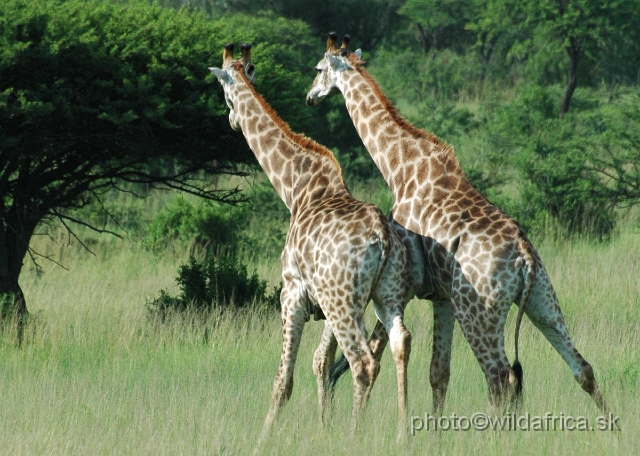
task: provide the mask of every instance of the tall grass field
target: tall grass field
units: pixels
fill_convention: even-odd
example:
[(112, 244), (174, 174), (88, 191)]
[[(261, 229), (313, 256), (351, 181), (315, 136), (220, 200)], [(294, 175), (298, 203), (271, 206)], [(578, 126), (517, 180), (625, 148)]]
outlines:
[[(93, 246), (94, 256), (62, 239), (59, 245), (37, 237), (38, 251), (52, 256), (68, 269), (44, 261), (41, 273), (27, 263), (20, 281), (32, 316), (21, 348), (17, 348), (13, 332), (5, 329), (0, 345), (0, 455), (244, 455), (254, 448), (269, 405), (272, 383), (278, 367), (281, 347), (281, 327), (279, 314), (245, 311), (213, 313), (204, 324), (178, 319), (161, 324), (150, 321), (146, 305), (163, 288), (174, 293), (177, 267), (187, 259), (178, 253), (163, 257), (141, 249), (132, 240), (103, 237)], [(640, 445), (640, 330), (640, 235), (629, 223), (611, 243), (598, 245), (579, 241), (538, 243), (538, 249), (552, 278), (573, 340), (592, 368), (621, 430), (593, 431), (599, 412), (592, 400), (583, 392), (560, 357), (525, 317), (519, 339), (526, 394), (518, 416), (571, 418), (588, 420), (589, 430), (563, 430), (558, 420), (543, 430), (419, 430), (402, 441), (396, 442), (396, 370), (387, 350), (361, 429), (354, 435), (348, 432), (353, 382), (347, 375), (339, 382), (328, 425), (323, 428), (318, 417), (315, 379), (312, 370), (312, 356), (320, 337), (323, 323), (311, 321), (306, 325), (296, 367), (293, 394), (265, 447), (266, 454), (506, 454), (529, 455), (550, 454), (636, 454)], [(452, 374), (444, 412), (445, 417), (470, 417), (477, 413), (495, 413), (488, 405), (486, 381), (468, 345), (456, 327), (452, 359)], [(413, 300), (407, 309), (406, 322), (413, 336), (409, 375), (409, 415), (423, 419), (432, 409), (431, 389), (428, 378), (432, 332), (431, 303)], [(272, 284), (279, 282), (279, 262), (252, 260), (251, 266)], [(513, 360), (514, 306), (505, 330), (508, 355)], [(369, 309), (367, 327), (373, 328), (374, 314)]]

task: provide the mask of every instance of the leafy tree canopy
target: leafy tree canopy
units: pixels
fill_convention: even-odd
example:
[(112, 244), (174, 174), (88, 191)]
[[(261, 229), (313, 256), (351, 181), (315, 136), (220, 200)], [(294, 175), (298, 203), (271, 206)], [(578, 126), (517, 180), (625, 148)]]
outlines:
[[(480, 0), (482, 5), (474, 19), (468, 23), (467, 28), (476, 32), (479, 40), (507, 38), (508, 57), (516, 61), (526, 61), (530, 75), (537, 79), (531, 82), (545, 84), (566, 80), (566, 87), (558, 111), (560, 119), (569, 111), (570, 102), (579, 80), (587, 84), (605, 79), (609, 82), (625, 80), (636, 81), (638, 56), (640, 42), (637, 24), (640, 4), (637, 0), (622, 1), (614, 0), (546, 0), (542, 1)], [(629, 66), (629, 57), (634, 63)]]
[[(300, 48), (290, 44), (304, 41), (308, 34), (304, 23), (265, 16), (255, 18), (240, 16), (212, 22), (202, 13), (185, 10), (176, 11), (138, 2), (122, 4), (76, 0), (61, 1), (0, 0), (0, 294), (13, 294), (17, 312), (27, 313), (18, 279), (27, 252), (35, 260), (38, 254), (29, 249), (29, 242), (39, 223), (56, 217), (71, 230), (69, 222), (86, 223), (73, 217), (72, 210), (98, 200), (103, 192), (123, 182), (143, 183), (153, 187), (176, 188), (214, 200), (234, 202), (241, 198), (237, 189), (217, 189), (205, 173), (245, 174), (245, 169), (237, 165), (255, 162), (242, 136), (232, 131), (228, 124), (228, 113), (219, 87), (206, 67), (220, 63), (222, 45), (229, 41), (249, 41), (256, 45), (255, 56), (265, 70), (261, 82), (277, 100), (273, 103), (299, 128), (308, 120), (307, 113), (297, 114), (284, 108), (291, 104), (292, 91), (307, 83), (301, 74)], [(276, 63), (283, 54), (295, 63), (285, 68)]]
[[(264, 11), (271, 11), (285, 17), (301, 19), (310, 25), (315, 36), (324, 41), (329, 31), (335, 31), (340, 34), (349, 34), (356, 37), (364, 50), (372, 50), (381, 44), (385, 38), (389, 38), (393, 32), (397, 32), (397, 26), (401, 19), (397, 12), (398, 8), (403, 4), (403, 0), (328, 0), (313, 2), (308, 2), (297, 0), (224, 0), (217, 3), (211, 10), (214, 15), (223, 12), (242, 12), (254, 14)], [(190, 0), (163, 0), (169, 2), (178, 3), (182, 5), (190, 4)]]

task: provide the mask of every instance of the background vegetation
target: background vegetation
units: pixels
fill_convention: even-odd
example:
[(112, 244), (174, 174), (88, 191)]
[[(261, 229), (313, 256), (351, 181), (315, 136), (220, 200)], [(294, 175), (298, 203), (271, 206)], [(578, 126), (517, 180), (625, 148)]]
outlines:
[[(452, 144), (467, 176), (484, 194), (519, 221), (537, 245), (556, 287), (573, 339), (594, 368), (615, 413), (621, 416), (622, 433), (422, 433), (401, 448), (395, 444), (395, 384), (392, 361), (385, 355), (381, 377), (375, 388), (365, 434), (356, 438), (356, 448), (369, 453), (482, 452), (565, 453), (580, 445), (599, 453), (631, 454), (638, 445), (637, 436), (628, 430), (638, 428), (638, 291), (640, 160), (640, 1), (380, 0), (301, 2), (290, 0), (29, 1), (0, 0), (0, 286), (3, 321), (17, 309), (12, 294), (23, 293), (32, 315), (22, 326), (4, 325), (0, 343), (2, 450), (8, 454), (165, 453), (238, 454), (254, 443), (265, 413), (281, 344), (277, 297), (280, 275), (279, 257), (288, 227), (288, 212), (262, 174), (240, 134), (231, 132), (221, 91), (206, 67), (219, 64), (224, 42), (252, 42), (258, 89), (295, 131), (301, 131), (333, 149), (354, 195), (390, 211), (392, 199), (356, 133), (338, 96), (311, 110), (303, 104), (328, 32), (351, 33), (353, 47), (362, 47), (369, 70), (406, 117)], [(352, 452), (354, 445), (345, 433), (352, 390), (349, 380), (340, 383), (328, 439), (318, 427), (311, 359), (322, 325), (309, 323), (300, 353), (294, 393), (268, 449), (273, 454)], [(521, 335), (527, 393), (523, 409), (533, 414), (556, 413), (593, 418), (598, 413), (545, 340), (529, 325)], [(427, 374), (431, 337), (430, 304), (416, 301), (408, 308), (407, 321), (415, 339), (410, 372), (410, 407), (416, 416), (432, 409)], [(486, 410), (486, 385), (469, 349), (456, 328), (451, 389), (445, 413), (468, 414)], [(511, 319), (506, 332), (508, 346), (513, 331)], [(16, 350), (16, 335), (26, 343)]]

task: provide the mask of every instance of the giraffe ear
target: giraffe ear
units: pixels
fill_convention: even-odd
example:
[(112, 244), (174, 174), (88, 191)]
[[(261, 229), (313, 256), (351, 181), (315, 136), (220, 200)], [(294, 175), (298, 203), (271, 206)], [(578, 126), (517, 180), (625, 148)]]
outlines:
[(228, 72), (224, 70), (217, 68), (210, 67), (209, 70), (214, 73), (220, 82), (223, 82), (229, 85), (233, 83), (232, 79)]
[(248, 79), (252, 82), (254, 81), (255, 75), (255, 65), (251, 63), (250, 63), (245, 66), (245, 73)]
[(348, 65), (341, 59), (329, 53), (326, 53), (325, 56), (331, 68), (335, 71), (341, 72), (353, 68)]

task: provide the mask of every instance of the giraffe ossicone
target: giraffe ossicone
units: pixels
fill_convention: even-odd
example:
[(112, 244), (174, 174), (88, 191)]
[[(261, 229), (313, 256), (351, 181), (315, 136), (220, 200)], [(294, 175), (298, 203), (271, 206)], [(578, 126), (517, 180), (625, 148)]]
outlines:
[[(519, 399), (522, 389), (522, 369), (518, 359), (518, 334), (523, 312), (545, 336), (568, 365), (582, 388), (589, 393), (603, 412), (609, 411), (596, 383), (592, 368), (576, 349), (569, 336), (555, 293), (540, 257), (518, 224), (479, 193), (467, 180), (451, 148), (433, 135), (410, 124), (383, 94), (379, 86), (363, 67), (360, 52), (350, 52), (348, 36), (338, 48), (336, 33), (331, 33), (328, 39), (324, 56), (316, 66), (317, 75), (306, 97), (307, 106), (317, 105), (325, 96), (341, 92), (350, 116), (365, 146), (394, 195), (392, 222), (407, 249), (413, 294), (434, 302), (433, 352), (430, 373), (435, 414), (441, 413), (449, 381), (452, 332), (456, 319), (487, 379), (490, 400), (495, 404), (511, 404), (510, 399)], [(520, 306), (516, 323), (515, 359), (512, 367), (505, 354), (503, 330), (510, 307), (514, 303)], [(379, 357), (377, 350), (384, 350), (384, 329), (377, 325), (373, 332), (374, 355)], [(349, 367), (342, 361), (331, 378), (332, 382)]]
[(271, 404), (263, 428), (260, 441), (265, 442), (277, 414), (290, 397), (293, 385), (293, 370), (304, 325), (312, 315), (326, 318), (321, 342), (314, 355), (313, 368), (317, 379), (319, 407), (322, 418), (329, 395), (327, 385), (329, 372), (338, 344), (351, 365), (354, 384), (352, 423), (355, 427), (366, 404), (380, 367), (369, 346), (364, 325), (364, 310), (372, 298), (377, 317), (389, 335), (393, 358), (397, 369), (399, 430), (406, 433), (407, 367), (410, 352), (411, 336), (403, 321), (405, 299), (408, 291), (405, 277), (406, 249), (382, 212), (373, 205), (356, 200), (349, 192), (342, 178), (339, 165), (330, 151), (307, 137), (292, 132), (288, 126), (256, 91), (251, 84), (255, 68), (251, 62), (250, 46), (243, 46), (241, 59), (233, 59), (233, 46), (227, 45), (224, 50), (222, 68), (210, 68), (222, 85), (232, 127), (241, 129), (263, 170), (291, 213), (290, 226), (281, 259), (283, 284), (281, 299), (283, 330), (283, 345), (279, 370), (274, 382)]

